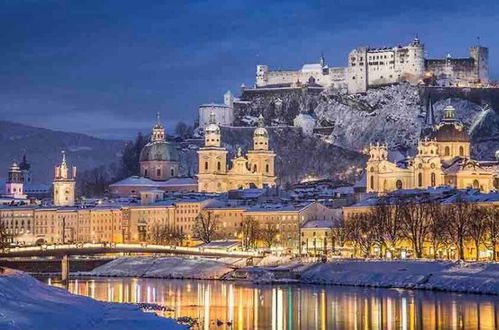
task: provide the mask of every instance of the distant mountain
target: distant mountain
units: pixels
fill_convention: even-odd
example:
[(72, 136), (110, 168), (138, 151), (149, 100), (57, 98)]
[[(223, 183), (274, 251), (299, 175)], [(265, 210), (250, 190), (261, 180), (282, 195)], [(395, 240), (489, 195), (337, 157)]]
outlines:
[(26, 153), (28, 161), (31, 164), (34, 182), (49, 183), (53, 179), (54, 166), (60, 162), (62, 149), (66, 151), (69, 164), (74, 165), (81, 171), (118, 162), (126, 141), (100, 139), (82, 134), (57, 131), (5, 121), (0, 121), (0, 178), (6, 178), (8, 169), (13, 161), (20, 162), (24, 153)]

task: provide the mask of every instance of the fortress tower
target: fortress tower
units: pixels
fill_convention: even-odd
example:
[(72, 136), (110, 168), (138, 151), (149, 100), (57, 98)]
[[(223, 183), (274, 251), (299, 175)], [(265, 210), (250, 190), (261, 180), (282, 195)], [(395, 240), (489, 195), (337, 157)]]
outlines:
[(480, 46), (474, 46), (469, 48), (470, 57), (474, 59), (475, 63), (475, 67), (476, 73), (478, 79), (481, 84), (489, 84), (488, 63), (489, 56), (488, 53), (488, 48)]
[(66, 160), (65, 152), (62, 150), (62, 161), (61, 165), (55, 167), (55, 175), (53, 183), (53, 196), (54, 194), (53, 203), (56, 206), (74, 206), (75, 202), (75, 189), (76, 167), (72, 167), (71, 175), (70, 175), (68, 166)]

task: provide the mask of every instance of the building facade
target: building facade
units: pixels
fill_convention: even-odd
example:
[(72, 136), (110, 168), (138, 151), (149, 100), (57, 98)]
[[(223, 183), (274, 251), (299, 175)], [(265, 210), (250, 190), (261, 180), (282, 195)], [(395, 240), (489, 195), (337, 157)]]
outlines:
[(210, 117), (211, 113), (215, 113), (215, 120), (217, 125), (222, 126), (231, 126), (234, 121), (234, 98), (233, 94), (228, 90), (224, 95), (224, 104), (219, 104), (215, 103), (203, 104), (199, 106), (199, 115), (198, 119), (199, 123), (199, 127), (203, 129), (210, 124)]
[(400, 164), (388, 160), (388, 148), (384, 145), (371, 145), (369, 151), (369, 159), (366, 166), (366, 176), (367, 192), (385, 193), (401, 189), (422, 189), (444, 185), (459, 189), (473, 188), (485, 192), (489, 192), (494, 189), (499, 189), (496, 184), (499, 173), (497, 167), (491, 166), (490, 162), (482, 162), (471, 159), (471, 149), (470, 138), (462, 123), (455, 118), (455, 109), (449, 105), (444, 111), (444, 117), (441, 123), (434, 125), (430, 133), (419, 141), (416, 155)]
[(319, 63), (304, 65), (301, 70), (277, 71), (270, 70), (267, 65), (258, 65), (257, 68), (255, 84), (256, 88), (290, 87), (311, 81), (325, 88), (347, 89), (349, 93), (356, 93), (365, 92), (368, 88), (403, 82), (416, 84), (430, 78), (434, 83), (443, 86), (462, 86), (467, 87), (488, 84), (488, 51), (487, 47), (475, 46), (471, 47), (469, 57), (454, 59), (449, 56), (443, 59), (426, 59), (424, 44), (417, 37), (409, 45), (382, 48), (360, 47), (353, 50), (348, 54), (346, 67), (329, 67), (322, 56)]
[(212, 112), (210, 123), (205, 129), (205, 142), (204, 147), (200, 148), (198, 152), (199, 160), (198, 183), (198, 190), (201, 192), (207, 192), (222, 193), (234, 189), (257, 187), (260, 188), (268, 186), (274, 186), (276, 181), (274, 165), (275, 153), (269, 149), (269, 137), (268, 132), (264, 127), (263, 117), (260, 116), (258, 127), (255, 129), (253, 139), (253, 148), (249, 150), (246, 156), (242, 155), (241, 150), (238, 150), (237, 156), (233, 159), (230, 169), (227, 163), (227, 150), (221, 146), (221, 133), (220, 128), (216, 123), (215, 115)]

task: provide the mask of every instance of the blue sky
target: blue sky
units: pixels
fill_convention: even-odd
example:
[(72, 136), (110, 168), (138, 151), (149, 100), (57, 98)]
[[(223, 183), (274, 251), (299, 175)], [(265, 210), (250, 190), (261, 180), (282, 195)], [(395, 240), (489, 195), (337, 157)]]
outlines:
[(47, 128), (86, 133), (98, 136), (126, 138), (134, 136), (138, 130), (148, 130), (154, 120), (154, 114), (159, 111), (168, 128), (173, 128), (177, 121), (194, 121), (199, 103), (222, 101), (223, 94), (227, 89), (238, 95), (241, 83), (252, 86), (257, 64), (268, 64), (272, 68), (298, 68), (304, 63), (317, 61), (322, 51), (329, 65), (345, 66), (348, 51), (360, 45), (385, 46), (407, 43), (417, 34), (424, 43), (429, 57), (442, 57), (449, 53), (454, 57), (467, 56), (468, 48), (480, 36), (481, 44), (489, 47), (491, 77), (499, 79), (499, 1), (406, 1), (271, 1), (222, 1), (103, 1), (0, 0), (0, 119), (9, 120)]

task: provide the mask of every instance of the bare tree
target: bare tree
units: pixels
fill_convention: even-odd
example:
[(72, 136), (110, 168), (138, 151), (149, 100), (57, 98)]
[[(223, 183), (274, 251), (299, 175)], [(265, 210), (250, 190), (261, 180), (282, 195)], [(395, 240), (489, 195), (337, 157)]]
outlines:
[(449, 216), (447, 220), (447, 228), (451, 239), (453, 243), (456, 247), (458, 251), (458, 257), (460, 260), (464, 260), (464, 252), (465, 240), (468, 235), (469, 224), (469, 220), (471, 215), (471, 211), (470, 204), (459, 195), (454, 203), (445, 207), (445, 211)]
[(156, 244), (160, 244), (171, 245), (169, 244), (181, 245), (186, 236), (179, 230), (172, 226), (162, 225), (158, 224), (154, 224), (151, 228), (147, 236), (148, 241)]
[(486, 222), (486, 226), (487, 230), (486, 233), (486, 238), (484, 241), (487, 248), (491, 250), (493, 254), (492, 259), (493, 261), (497, 261), (497, 245), (499, 242), (499, 206), (495, 206), (491, 207), (485, 209)]
[(362, 253), (364, 257), (368, 257), (375, 242), (375, 235), (376, 235), (372, 229), (371, 215), (368, 213), (363, 213), (359, 214), (355, 214), (346, 221), (345, 226), (348, 233), (349, 240), (354, 243), (355, 249), (359, 248)]
[(470, 213), (471, 217), (469, 219), (468, 227), (468, 231), (469, 237), (473, 240), (475, 247), (475, 260), (479, 260), (479, 252), (480, 244), (484, 242), (486, 237), (487, 227), (487, 211), (483, 208), (474, 205), (470, 207)]
[(193, 231), (193, 235), (205, 243), (209, 243), (216, 238), (217, 233), (219, 225), (219, 220), (218, 215), (215, 215), (210, 211), (206, 212), (202, 212), (196, 217), (194, 226)]
[(277, 239), (277, 235), (279, 232), (277, 226), (271, 223), (267, 223), (261, 228), (260, 229), (258, 235), (260, 238), (264, 243), (267, 248), (270, 248), (276, 243)]
[(429, 215), (429, 233), (430, 231), (429, 239), (430, 239), (433, 251), (433, 258), (437, 259), (438, 255), (438, 251), (441, 247), (445, 247), (447, 251), (449, 243), (449, 238), (447, 227), (447, 221), (445, 218), (444, 211), (440, 204), (436, 203), (432, 203), (428, 205), (430, 214)]
[(398, 245), (402, 237), (402, 214), (401, 209), (398, 204), (400, 200), (396, 199), (392, 204), (388, 198), (381, 198), (378, 202), (371, 210), (370, 214), (372, 225), (372, 230), (376, 233), (375, 238), (380, 246), (380, 257), (383, 253), (382, 249), (383, 247), (387, 250), (394, 250)]
[(258, 222), (254, 218), (250, 216), (246, 216), (243, 221), (241, 225), (242, 237), (242, 246), (244, 250), (247, 250), (256, 247), (256, 242), (258, 238), (259, 229)]
[(399, 203), (400, 211), (402, 215), (401, 217), (404, 234), (411, 242), (415, 254), (417, 258), (421, 258), (423, 254), (423, 249), (424, 243), (427, 239), (430, 232), (431, 225), (430, 216), (431, 218), (430, 203), (426, 197), (410, 197)]
[(3, 221), (0, 221), (0, 248), (5, 248), (9, 247), (12, 243), (15, 237), (15, 235), (9, 232), (8, 228), (7, 227)]

